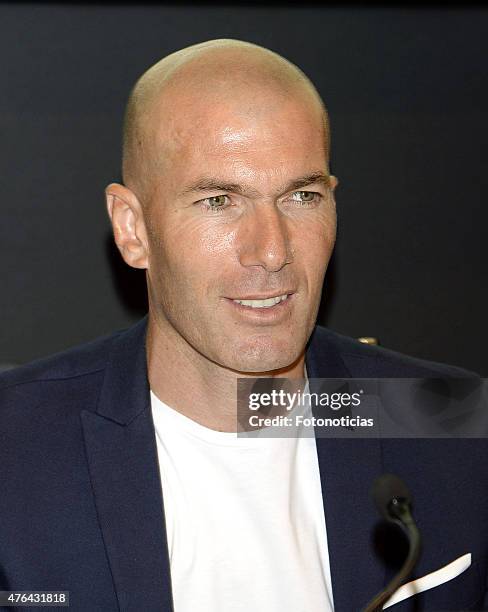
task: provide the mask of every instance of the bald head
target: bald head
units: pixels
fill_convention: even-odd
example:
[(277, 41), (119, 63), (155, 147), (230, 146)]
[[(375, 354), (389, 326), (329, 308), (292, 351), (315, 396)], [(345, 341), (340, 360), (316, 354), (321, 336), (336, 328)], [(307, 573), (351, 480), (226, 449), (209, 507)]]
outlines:
[[(327, 113), (319, 94), (309, 79), (298, 67), (279, 55), (265, 48), (246, 42), (229, 39), (217, 39), (190, 46), (167, 56), (147, 70), (139, 79), (131, 92), (125, 114), (123, 140), (123, 162), (122, 167), (124, 183), (143, 201), (149, 198), (154, 182), (155, 172), (160, 171), (165, 156), (175, 150), (196, 117), (205, 120), (216, 109), (225, 106), (235, 114), (272, 113), (288, 100), (300, 101), (314, 114), (319, 114), (327, 159), (329, 147), (329, 129)], [(202, 110), (196, 114), (195, 108), (205, 109), (205, 118)]]
[[(177, 371), (195, 377), (209, 391), (215, 378), (214, 370), (253, 373), (277, 371), (303, 374), (304, 349), (315, 324), (325, 271), (334, 245), (336, 226), (334, 191), (338, 180), (330, 175), (328, 160), (328, 121), (324, 106), (312, 83), (296, 66), (267, 49), (236, 40), (214, 40), (184, 49), (161, 60), (141, 77), (131, 93), (125, 120), (123, 172), (125, 185), (113, 183), (106, 187), (107, 206), (119, 250), (128, 265), (146, 270), (149, 308), (148, 361), (155, 365), (150, 377), (172, 378), (161, 365), (170, 360)], [(262, 300), (278, 296), (286, 298), (273, 306), (241, 304), (244, 300)], [(152, 358), (160, 348), (169, 358)]]

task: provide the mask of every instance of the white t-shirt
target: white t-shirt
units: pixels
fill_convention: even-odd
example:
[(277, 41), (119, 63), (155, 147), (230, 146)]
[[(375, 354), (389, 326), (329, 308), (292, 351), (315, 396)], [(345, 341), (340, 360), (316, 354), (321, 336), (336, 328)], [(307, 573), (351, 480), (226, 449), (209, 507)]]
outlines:
[[(151, 400), (162, 485), (175, 612), (328, 612), (333, 610), (328, 547), (315, 438), (304, 436), (281, 438), (242, 438), (233, 433), (215, 431), (201, 425), (165, 404), (151, 390)], [(309, 413), (310, 407), (298, 408)]]

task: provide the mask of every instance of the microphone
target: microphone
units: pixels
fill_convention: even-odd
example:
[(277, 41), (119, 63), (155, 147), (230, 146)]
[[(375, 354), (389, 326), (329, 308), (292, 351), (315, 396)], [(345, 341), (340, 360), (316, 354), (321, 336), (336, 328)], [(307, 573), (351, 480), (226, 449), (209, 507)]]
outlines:
[(383, 610), (383, 605), (408, 577), (412, 571), (419, 556), (421, 538), (411, 513), (412, 498), (406, 485), (399, 477), (393, 474), (382, 474), (375, 482), (371, 490), (371, 494), (378, 511), (383, 518), (398, 525), (407, 536), (409, 544), (409, 551), (406, 559), (401, 569), (384, 589), (374, 597), (363, 612), (377, 612)]

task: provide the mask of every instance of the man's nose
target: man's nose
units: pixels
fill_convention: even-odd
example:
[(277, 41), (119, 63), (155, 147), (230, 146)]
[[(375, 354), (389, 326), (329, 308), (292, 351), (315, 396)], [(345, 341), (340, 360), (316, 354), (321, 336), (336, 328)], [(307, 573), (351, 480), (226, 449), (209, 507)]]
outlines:
[(264, 203), (257, 206), (241, 226), (240, 247), (240, 263), (244, 266), (262, 266), (267, 272), (278, 271), (285, 265), (293, 261), (289, 232), (285, 218), (275, 205)]

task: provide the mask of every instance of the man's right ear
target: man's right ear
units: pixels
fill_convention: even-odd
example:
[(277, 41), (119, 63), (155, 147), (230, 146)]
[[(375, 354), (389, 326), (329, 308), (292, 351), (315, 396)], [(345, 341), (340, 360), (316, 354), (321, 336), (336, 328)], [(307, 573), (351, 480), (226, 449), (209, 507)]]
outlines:
[(144, 269), (148, 268), (148, 242), (142, 207), (137, 197), (132, 190), (118, 183), (110, 183), (105, 190), (107, 211), (111, 221), (115, 242), (125, 262), (130, 266), (135, 268)]

